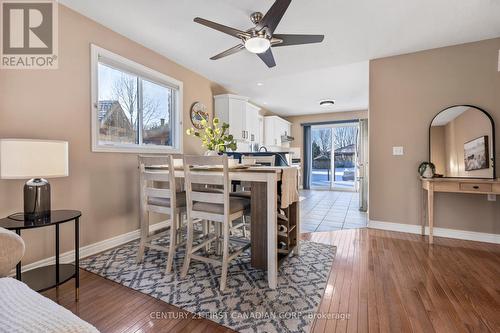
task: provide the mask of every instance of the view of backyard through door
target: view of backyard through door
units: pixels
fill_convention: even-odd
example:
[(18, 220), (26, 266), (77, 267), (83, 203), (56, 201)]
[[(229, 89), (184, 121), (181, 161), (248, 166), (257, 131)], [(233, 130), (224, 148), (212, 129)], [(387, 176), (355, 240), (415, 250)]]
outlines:
[(311, 126), (311, 138), (310, 143), (311, 159), (310, 178), (311, 182), (310, 190), (302, 190), (301, 212), (302, 216), (301, 228), (303, 232), (326, 231), (355, 228), (362, 228), (367, 226), (366, 169), (367, 147), (367, 119), (346, 122), (325, 124)]
[(358, 121), (351, 123), (333, 124), (313, 126), (311, 130), (312, 141), (312, 158), (311, 189), (324, 189), (354, 191), (358, 190), (357, 178), (358, 174), (357, 165), (358, 137), (359, 130)]

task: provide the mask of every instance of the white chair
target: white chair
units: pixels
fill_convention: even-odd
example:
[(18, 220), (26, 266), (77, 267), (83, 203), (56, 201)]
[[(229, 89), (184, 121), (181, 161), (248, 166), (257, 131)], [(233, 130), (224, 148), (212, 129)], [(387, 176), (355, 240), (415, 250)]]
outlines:
[[(241, 245), (243, 241), (230, 238), (230, 233), (241, 226), (241, 224), (231, 227), (231, 222), (241, 217), (250, 204), (246, 199), (230, 197), (230, 184), (227, 156), (184, 156), (187, 219), (188, 223), (186, 253), (181, 277), (186, 277), (191, 259), (197, 260), (214, 264), (222, 264), (220, 287), (221, 292), (225, 289), (227, 277), (228, 266), (231, 260), (235, 258), (251, 245), (247, 242), (230, 254), (230, 241), (235, 241)], [(215, 234), (208, 233), (194, 246), (194, 224), (201, 220), (207, 220), (215, 223)], [(222, 240), (222, 260), (201, 256), (196, 252), (215, 242), (218, 249)], [(217, 186), (221, 188), (221, 192), (205, 191), (202, 187), (212, 187)], [(203, 168), (217, 166), (215, 171), (211, 169), (207, 170)]]
[[(140, 182), (140, 228), (141, 232), (140, 243), (137, 255), (137, 262), (141, 262), (143, 259), (145, 248), (150, 248), (166, 252), (167, 256), (166, 273), (171, 272), (172, 268), (173, 259), (176, 249), (180, 244), (178, 234), (182, 218), (182, 213), (185, 212), (186, 202), (185, 192), (181, 190), (180, 186), (176, 184), (174, 160), (173, 155), (162, 157), (139, 156)], [(149, 213), (152, 212), (168, 215), (167, 227), (164, 231), (150, 235), (149, 228)], [(153, 241), (164, 235), (169, 232), (170, 238), (168, 246), (161, 246), (153, 243)], [(153, 165), (161, 165), (161, 169), (156, 170), (149, 168)]]
[[(257, 164), (261, 164), (267, 166), (275, 166), (275, 156), (246, 156), (244, 155), (240, 158), (242, 159), (242, 163), (243, 165), (245, 160), (255, 160)], [(250, 186), (250, 182), (246, 182), (242, 181), (240, 185), (241, 186), (241, 190), (237, 191), (231, 193), (231, 196), (235, 197), (246, 198), (250, 199), (251, 195)]]
[(275, 166), (275, 161), (276, 157), (274, 155), (268, 156), (262, 156), (258, 155), (254, 156), (248, 156), (244, 155), (240, 158), (242, 159), (242, 163), (246, 160), (255, 160), (256, 163), (259, 164), (267, 166)]
[[(250, 156), (242, 155), (241, 158), (242, 164), (245, 164), (245, 160), (255, 160), (256, 163), (266, 166), (275, 166), (275, 161), (276, 157), (274, 155), (268, 156)], [(242, 181), (240, 185), (241, 190), (236, 191), (231, 193), (231, 196), (234, 197), (245, 198), (250, 200), (251, 198), (250, 182)], [(243, 225), (242, 229), (244, 237), (248, 237), (248, 227), (246, 218), (249, 213), (248, 210), (242, 219)]]

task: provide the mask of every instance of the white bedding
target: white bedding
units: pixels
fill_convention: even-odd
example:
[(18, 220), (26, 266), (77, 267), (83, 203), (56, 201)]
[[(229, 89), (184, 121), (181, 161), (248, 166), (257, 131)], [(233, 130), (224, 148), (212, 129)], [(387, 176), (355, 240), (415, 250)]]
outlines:
[(98, 333), (97, 329), (74, 314), (51, 300), (30, 289), (26, 284), (12, 278), (0, 278), (0, 332), (4, 333), (50, 333)]

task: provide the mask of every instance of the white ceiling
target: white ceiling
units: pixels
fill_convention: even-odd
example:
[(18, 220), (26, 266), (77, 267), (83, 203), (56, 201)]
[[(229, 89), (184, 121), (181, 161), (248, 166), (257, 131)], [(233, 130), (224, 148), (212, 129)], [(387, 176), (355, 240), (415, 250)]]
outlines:
[(468, 106), (454, 106), (456, 107), (449, 108), (443, 111), (436, 116), (433, 120), (431, 126), (443, 126), (447, 124), (459, 116), (464, 112), (471, 108)]
[[(368, 105), (368, 60), (381, 57), (496, 37), (500, 36), (500, 0), (424, 0), (412, 1), (390, 0), (293, 0), (275, 33), (298, 33), (325, 34), (325, 41), (320, 44), (272, 48), (277, 64), (276, 68), (268, 69), (256, 55), (243, 52), (215, 61), (209, 60), (210, 57), (238, 43), (237, 39), (193, 22), (193, 18), (198, 16), (240, 29), (245, 30), (252, 26), (248, 16), (254, 11), (266, 12), (274, 0), (161, 0), (59, 0), (60, 2), (143, 45), (150, 48), (222, 85), (232, 91), (249, 97), (253, 102), (281, 115), (288, 115), (366, 109)], [(336, 106), (324, 109), (318, 105), (318, 100), (329, 98), (336, 100)], [(264, 84), (257, 87), (257, 81)]]

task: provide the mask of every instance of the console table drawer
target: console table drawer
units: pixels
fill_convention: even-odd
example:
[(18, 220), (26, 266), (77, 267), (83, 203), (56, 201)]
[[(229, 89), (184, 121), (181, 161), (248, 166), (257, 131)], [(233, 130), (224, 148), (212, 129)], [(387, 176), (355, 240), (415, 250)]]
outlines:
[(470, 183), (460, 183), (460, 190), (462, 191), (475, 192), (493, 192), (492, 188), (492, 184)]

